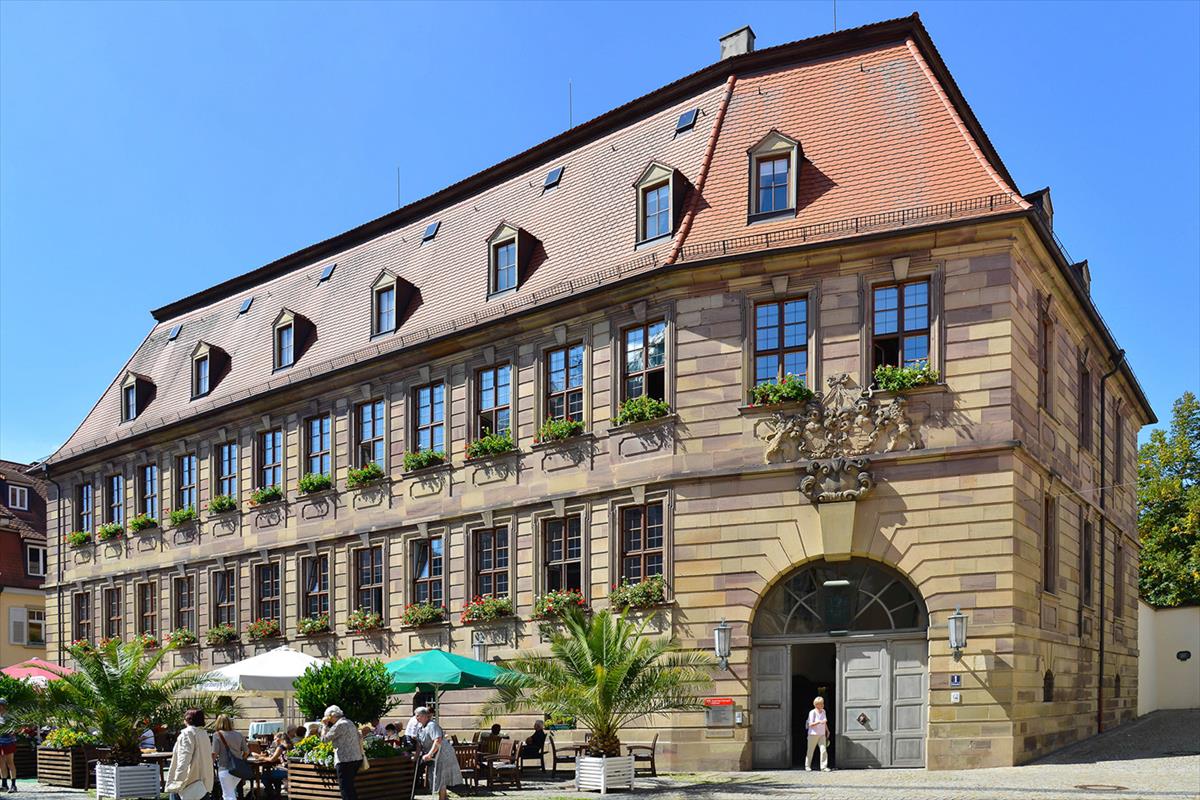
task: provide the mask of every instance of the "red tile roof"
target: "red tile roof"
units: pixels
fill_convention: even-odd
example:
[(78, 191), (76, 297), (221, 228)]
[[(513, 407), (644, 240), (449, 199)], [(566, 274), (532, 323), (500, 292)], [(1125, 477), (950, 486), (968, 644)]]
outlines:
[[(981, 205), (971, 213), (986, 214), (1026, 207), (914, 16), (728, 58), (403, 209), (154, 312), (159, 322), (73, 435), (48, 462), (61, 462), (96, 448), (357, 362), (482, 324), (668, 263), (682, 249), (683, 259), (704, 255), (703, 243), (776, 231), (785, 243), (790, 229), (881, 212), (990, 197), (1004, 202)], [(801, 142), (804, 154), (797, 217), (747, 226), (747, 150), (773, 128)], [(636, 250), (633, 183), (651, 159), (677, 167), (695, 187), (686, 204), (692, 213), (674, 239)], [(502, 220), (524, 229), (538, 240), (531, 274), (515, 293), (489, 299), (485, 240)], [(370, 339), (369, 286), (387, 269), (418, 287), (420, 304), (395, 335)], [(284, 306), (313, 321), (317, 339), (292, 369), (273, 375), (271, 324)], [(221, 347), (232, 358), (230, 373), (202, 400), (191, 401), (189, 357), (199, 339)], [(146, 374), (156, 385), (156, 396), (134, 423), (119, 425), (119, 383), (129, 369)], [(691, 107), (701, 109), (695, 128), (676, 137), (675, 119)], [(549, 192), (541, 189), (547, 171), (564, 165), (561, 183)], [(435, 239), (422, 244), (422, 232), (430, 222), (442, 222)], [(317, 282), (324, 266), (338, 264), (331, 281)], [(237, 314), (243, 298), (256, 297), (248, 314)], [(168, 343), (168, 330), (182, 323), (179, 339)], [(771, 246), (766, 237), (755, 236), (756, 248)], [(918, 223), (915, 215), (890, 226)], [(848, 229), (825, 225), (835, 235)], [(724, 105), (731, 74), (732, 94)], [(723, 126), (713, 134), (723, 109)]]

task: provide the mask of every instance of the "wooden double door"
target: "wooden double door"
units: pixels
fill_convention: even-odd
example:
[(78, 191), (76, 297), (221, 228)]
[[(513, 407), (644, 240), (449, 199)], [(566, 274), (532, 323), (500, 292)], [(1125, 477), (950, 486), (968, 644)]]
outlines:
[[(927, 640), (923, 637), (874, 637), (836, 640), (835, 708), (826, 707), (835, 740), (836, 768), (924, 767), (928, 701)], [(793, 697), (794, 669), (798, 654), (793, 648), (817, 646), (816, 641), (792, 644), (755, 644), (752, 651), (751, 728), (754, 768), (792, 768), (797, 743), (798, 718), (807, 717), (812, 697)]]

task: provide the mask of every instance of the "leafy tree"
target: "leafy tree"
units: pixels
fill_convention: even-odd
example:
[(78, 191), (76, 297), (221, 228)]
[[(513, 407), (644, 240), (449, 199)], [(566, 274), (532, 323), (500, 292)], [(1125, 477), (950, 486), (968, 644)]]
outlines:
[(1159, 429), (1153, 431), (1149, 440), (1139, 449), (1139, 474), (1138, 489), (1139, 511), (1138, 525), (1141, 544), (1139, 588), (1142, 598), (1152, 606), (1169, 607), (1200, 602), (1200, 403), (1192, 392), (1187, 392), (1174, 403), (1169, 432)]
[(237, 707), (229, 699), (195, 694), (204, 677), (195, 665), (173, 670), (162, 670), (162, 663), (171, 646), (146, 650), (140, 642), (122, 643), (114, 641), (95, 649), (75, 647), (69, 649), (76, 662), (76, 671), (48, 684), (43, 693), (46, 721), (60, 726), (96, 731), (101, 742), (111, 749), (111, 762), (119, 764), (137, 764), (140, 760), (140, 736), (148, 724), (178, 727), (184, 708), (199, 707), (209, 715), (224, 713), (236, 715)]
[(551, 657), (529, 652), (503, 665), (507, 670), (497, 679), (499, 694), (484, 707), (484, 719), (491, 719), (503, 713), (534, 712), (574, 718), (590, 730), (589, 756), (620, 756), (619, 730), (635, 722), (658, 714), (701, 709), (701, 693), (710, 683), (711, 658), (703, 651), (681, 651), (673, 639), (645, 636), (646, 621), (636, 624), (606, 609), (589, 616), (575, 606), (563, 613), (564, 630), (554, 634), (550, 646)]
[(382, 717), (399, 703), (391, 699), (394, 692), (390, 675), (382, 662), (368, 659), (335, 657), (322, 665), (312, 665), (294, 682), (296, 703), (308, 719), (321, 719), (327, 706), (338, 705), (350, 720), (360, 724)]

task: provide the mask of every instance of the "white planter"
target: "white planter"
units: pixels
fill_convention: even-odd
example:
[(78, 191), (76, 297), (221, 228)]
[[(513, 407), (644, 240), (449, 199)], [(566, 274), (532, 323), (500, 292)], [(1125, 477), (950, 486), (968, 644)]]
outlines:
[(96, 764), (96, 798), (113, 798), (117, 800), (124, 798), (145, 798), (156, 800), (160, 795), (160, 773), (158, 765), (151, 763), (145, 763), (136, 765), (122, 766), (107, 764)]
[(633, 789), (634, 781), (634, 756), (604, 757), (581, 756), (577, 759), (576, 768), (575, 787), (577, 791), (599, 790), (601, 794), (607, 794), (608, 790), (618, 788)]

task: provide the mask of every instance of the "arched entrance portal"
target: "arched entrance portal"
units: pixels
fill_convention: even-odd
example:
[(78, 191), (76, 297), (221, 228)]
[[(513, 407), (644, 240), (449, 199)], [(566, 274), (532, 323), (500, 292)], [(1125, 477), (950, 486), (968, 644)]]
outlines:
[(751, 692), (753, 759), (755, 768), (802, 767), (805, 753), (805, 721), (815, 695), (824, 695), (830, 724), (833, 764), (838, 767), (924, 767), (928, 685), (927, 672), (927, 612), (921, 595), (906, 577), (886, 565), (864, 558), (839, 562), (817, 561), (806, 564), (776, 583), (761, 600), (752, 625)]

